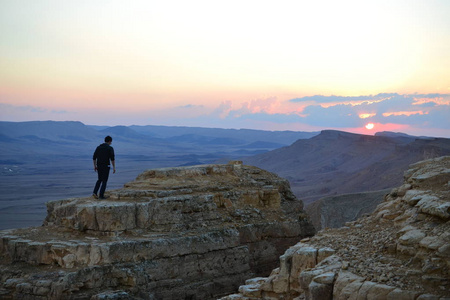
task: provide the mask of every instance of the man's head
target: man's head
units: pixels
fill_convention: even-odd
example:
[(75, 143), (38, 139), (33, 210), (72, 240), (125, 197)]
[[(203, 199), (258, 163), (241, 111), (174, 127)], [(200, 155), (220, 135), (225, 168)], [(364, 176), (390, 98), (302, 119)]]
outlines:
[(106, 143), (111, 144), (112, 140), (112, 137), (110, 136), (106, 136), (104, 140), (105, 142)]

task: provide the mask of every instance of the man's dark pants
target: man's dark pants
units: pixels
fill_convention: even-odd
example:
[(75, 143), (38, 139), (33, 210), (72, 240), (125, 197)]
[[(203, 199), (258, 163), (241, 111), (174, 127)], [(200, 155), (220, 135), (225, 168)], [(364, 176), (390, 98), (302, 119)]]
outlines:
[(106, 188), (107, 182), (109, 177), (110, 167), (106, 165), (99, 165), (97, 166), (98, 178), (93, 193), (96, 195), (100, 187), (100, 192), (98, 196), (103, 199)]

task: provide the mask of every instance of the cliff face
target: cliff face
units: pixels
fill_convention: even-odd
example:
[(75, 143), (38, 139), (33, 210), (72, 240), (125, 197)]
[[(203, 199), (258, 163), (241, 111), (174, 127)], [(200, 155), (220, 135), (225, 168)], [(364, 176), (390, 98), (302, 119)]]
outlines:
[(316, 230), (319, 230), (325, 228), (338, 228), (344, 226), (346, 222), (354, 221), (366, 214), (372, 213), (378, 205), (383, 201), (383, 197), (390, 192), (391, 189), (362, 193), (346, 194), (322, 198), (305, 207), (305, 210)]
[(42, 227), (0, 231), (0, 298), (5, 299), (213, 299), (237, 289), (244, 279), (257, 275), (265, 275), (276, 266), (279, 255), (300, 239), (314, 234), (314, 229), (305, 216), (301, 201), (295, 198), (287, 181), (273, 174), (254, 167), (245, 166), (238, 162), (232, 162), (226, 165), (209, 165), (151, 170), (144, 172), (122, 189), (111, 191), (109, 199), (101, 201), (90, 198), (80, 198), (49, 202), (47, 217)]
[(247, 280), (246, 284), (239, 288), (240, 293), (221, 298), (225, 300), (272, 299), (297, 299), (320, 300), (343, 299), (390, 299), (423, 300), (427, 299), (440, 300), (449, 299), (450, 289), (450, 156), (414, 163), (404, 175), (404, 184), (390, 192), (372, 214), (349, 223), (339, 229), (324, 229), (312, 238), (307, 238), (287, 250), (280, 258), (280, 266), (272, 271), (271, 276)]

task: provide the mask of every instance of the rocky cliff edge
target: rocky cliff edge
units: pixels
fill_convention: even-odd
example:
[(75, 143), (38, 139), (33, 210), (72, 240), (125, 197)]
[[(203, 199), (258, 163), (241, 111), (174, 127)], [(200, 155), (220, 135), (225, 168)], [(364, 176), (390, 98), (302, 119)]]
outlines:
[(214, 299), (232, 292), (249, 277), (267, 274), (277, 265), (278, 257), (289, 247), (303, 238), (314, 234), (314, 229), (304, 214), (302, 202), (293, 195), (287, 181), (269, 172), (234, 161), (224, 165), (208, 165), (150, 170), (143, 173), (123, 188), (109, 192), (110, 199), (100, 201), (89, 197), (48, 202), (48, 214), (42, 227), (0, 231), (0, 299)]
[(251, 279), (239, 288), (240, 293), (221, 298), (224, 300), (277, 299), (301, 299), (316, 300), (349, 299), (428, 300), (439, 300), (450, 299), (450, 281), (449, 277), (450, 253), (450, 157), (446, 156), (413, 164), (404, 175), (404, 184), (390, 192), (372, 214), (366, 216), (337, 229), (324, 229), (312, 238), (307, 238), (287, 250), (280, 258), (280, 266), (273, 270), (270, 276)]

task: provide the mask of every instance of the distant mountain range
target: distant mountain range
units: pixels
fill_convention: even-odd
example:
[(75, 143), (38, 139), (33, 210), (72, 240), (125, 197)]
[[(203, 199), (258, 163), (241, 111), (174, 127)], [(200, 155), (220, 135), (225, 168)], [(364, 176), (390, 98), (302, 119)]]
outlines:
[(421, 160), (450, 154), (450, 139), (425, 137), (421, 138), (401, 134), (389, 133), (381, 133), (374, 136), (363, 135), (331, 130), (325, 130), (318, 135), (309, 139), (301, 139), (289, 146), (254, 156), (244, 158), (244, 163), (262, 168), (274, 172), (290, 181), (293, 192), (307, 204), (326, 196), (381, 190), (397, 186), (402, 183), (403, 173), (410, 164)]
[(111, 135), (115, 146), (124, 151), (119, 153), (126, 155), (132, 154), (136, 155), (153, 153), (155, 155), (203, 154), (208, 153), (218, 159), (225, 156), (237, 157), (241, 155), (246, 156), (271, 150), (288, 145), (299, 139), (309, 138), (318, 134), (318, 132), (270, 131), (240, 129), (242, 130), (231, 129), (158, 126), (115, 126), (111, 127), (99, 126), (91, 126), (78, 122), (35, 121), (36, 122), (0, 122), (0, 144), (4, 154), (38, 153), (49, 154), (82, 154), (92, 152), (92, 147), (103, 141), (104, 136)]

